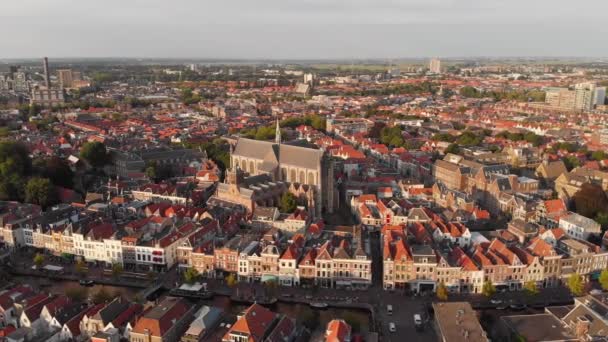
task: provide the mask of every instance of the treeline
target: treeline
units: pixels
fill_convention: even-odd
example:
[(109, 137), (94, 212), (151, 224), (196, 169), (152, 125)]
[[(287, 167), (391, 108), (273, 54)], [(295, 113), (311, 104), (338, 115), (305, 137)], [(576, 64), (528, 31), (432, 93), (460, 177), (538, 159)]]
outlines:
[(492, 98), (496, 101), (505, 100), (513, 100), (523, 102), (544, 102), (546, 94), (544, 91), (538, 90), (522, 90), (500, 91), (496, 91), (492, 90), (488, 91), (482, 91), (470, 86), (466, 86), (460, 89), (459, 94), (464, 97), (471, 98)]
[(440, 141), (454, 143), (460, 146), (475, 146), (479, 145), (484, 141), (485, 137), (491, 134), (491, 130), (486, 130), (474, 132), (475, 131), (466, 130), (460, 136), (456, 136), (446, 133), (437, 133), (430, 138), (435, 141)]
[(532, 132), (520, 133), (514, 133), (507, 131), (503, 131), (495, 135), (496, 137), (510, 140), (511, 141), (525, 141), (530, 143), (537, 147), (544, 143), (544, 139), (543, 137)]
[(0, 200), (9, 200), (30, 203), (39, 205), (44, 209), (58, 202), (59, 198), (56, 187), (59, 186), (69, 188), (73, 187), (73, 173), (66, 161), (57, 157), (53, 157), (39, 158), (32, 161), (26, 146), (17, 142), (0, 142)]
[(378, 96), (401, 95), (410, 95), (426, 93), (437, 93), (439, 86), (435, 83), (426, 81), (421, 83), (411, 84), (402, 84), (390, 85), (385, 87), (379, 88), (362, 89), (344, 92), (329, 90), (318, 91), (319, 94), (331, 96), (339, 95), (350, 96)]

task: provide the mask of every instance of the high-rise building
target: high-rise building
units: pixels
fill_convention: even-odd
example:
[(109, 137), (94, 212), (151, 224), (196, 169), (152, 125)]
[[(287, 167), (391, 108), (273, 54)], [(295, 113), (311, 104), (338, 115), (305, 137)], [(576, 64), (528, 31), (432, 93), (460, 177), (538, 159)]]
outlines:
[(594, 99), (594, 105), (597, 106), (601, 106), (605, 104), (606, 98), (606, 87), (597, 87)]
[(62, 89), (52, 89), (51, 87), (49, 71), (48, 62), (48, 58), (44, 56), (43, 63), (45, 86), (45, 88), (36, 87), (32, 92), (30, 100), (30, 103), (46, 107), (51, 107), (59, 105), (65, 103), (63, 91)]
[(441, 72), (441, 63), (440, 59), (436, 58), (434, 58), (430, 60), (429, 68), (431, 73), (440, 74)]
[(597, 87), (596, 83), (587, 82), (585, 83), (580, 83), (575, 85), (573, 90), (566, 88), (550, 88), (546, 89), (546, 94), (545, 103), (551, 106), (565, 110), (578, 111), (589, 111), (593, 109), (598, 105), (603, 105), (606, 95), (606, 87)]
[(567, 110), (575, 110), (576, 96), (575, 92), (570, 90), (566, 88), (559, 88), (554, 87), (546, 89), (545, 103), (553, 107), (562, 109)]
[(73, 85), (74, 77), (73, 73), (71, 69), (58, 69), (57, 72), (58, 77), (60, 86), (62, 88), (71, 88)]
[(575, 85), (574, 89), (575, 93), (575, 109), (584, 111), (588, 111), (593, 109), (595, 100), (596, 88), (597, 88), (595, 83), (580, 83)]

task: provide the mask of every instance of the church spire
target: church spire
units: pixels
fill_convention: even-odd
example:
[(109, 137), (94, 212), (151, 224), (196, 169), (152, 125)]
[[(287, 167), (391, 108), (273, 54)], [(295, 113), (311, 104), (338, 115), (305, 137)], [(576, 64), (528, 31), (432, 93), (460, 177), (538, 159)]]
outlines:
[(277, 115), (276, 123), (275, 138), (275, 143), (280, 144), (281, 144), (281, 132), (279, 123), (279, 119)]

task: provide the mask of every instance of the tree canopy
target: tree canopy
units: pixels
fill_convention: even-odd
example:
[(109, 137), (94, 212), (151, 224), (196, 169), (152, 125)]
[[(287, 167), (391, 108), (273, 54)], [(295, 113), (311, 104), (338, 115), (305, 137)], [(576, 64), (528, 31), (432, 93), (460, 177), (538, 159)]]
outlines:
[(279, 208), (280, 208), (280, 212), (285, 213), (290, 213), (294, 212), (297, 207), (297, 199), (295, 195), (289, 192), (285, 192), (281, 197), (280, 199), (280, 203)]
[(496, 288), (495, 287), (492, 283), (491, 281), (486, 281), (483, 285), (482, 290), (482, 294), (487, 297), (491, 297), (496, 292)]
[(100, 142), (86, 142), (81, 148), (80, 153), (80, 157), (86, 161), (92, 166), (96, 168), (102, 167), (106, 164), (108, 160), (108, 156), (106, 148), (104, 144)]
[(49, 206), (57, 203), (57, 195), (56, 190), (54, 186), (48, 178), (32, 177), (27, 183), (25, 189), (25, 202), (31, 203), (39, 205), (43, 208), (47, 208)]
[(573, 200), (577, 214), (592, 218), (604, 213), (608, 213), (608, 198), (602, 187), (596, 184), (586, 183), (582, 185), (580, 190), (573, 195)]
[(188, 284), (192, 284), (197, 280), (199, 276), (199, 272), (194, 267), (190, 267), (183, 273), (184, 281)]
[(584, 291), (585, 283), (583, 278), (580, 274), (576, 273), (574, 273), (568, 278), (567, 282), (567, 286), (571, 292), (574, 296), (580, 296), (582, 295)]

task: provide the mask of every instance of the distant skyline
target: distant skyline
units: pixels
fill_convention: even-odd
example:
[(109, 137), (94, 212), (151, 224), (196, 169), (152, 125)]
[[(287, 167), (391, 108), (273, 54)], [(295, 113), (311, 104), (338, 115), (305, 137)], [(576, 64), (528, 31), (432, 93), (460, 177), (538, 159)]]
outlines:
[(50, 57), (104, 57), (234, 59), (392, 59), (422, 57), (478, 57), (545, 56), (608, 57), (608, 46), (604, 42), (608, 32), (605, 16), (608, 11), (608, 1), (588, 0), (571, 1), (559, 0), (301, 0), (226, 0), (216, 1), (182, 0), (169, 1), (155, 0), (7, 0), (0, 2), (0, 32), (3, 32), (0, 59)]

